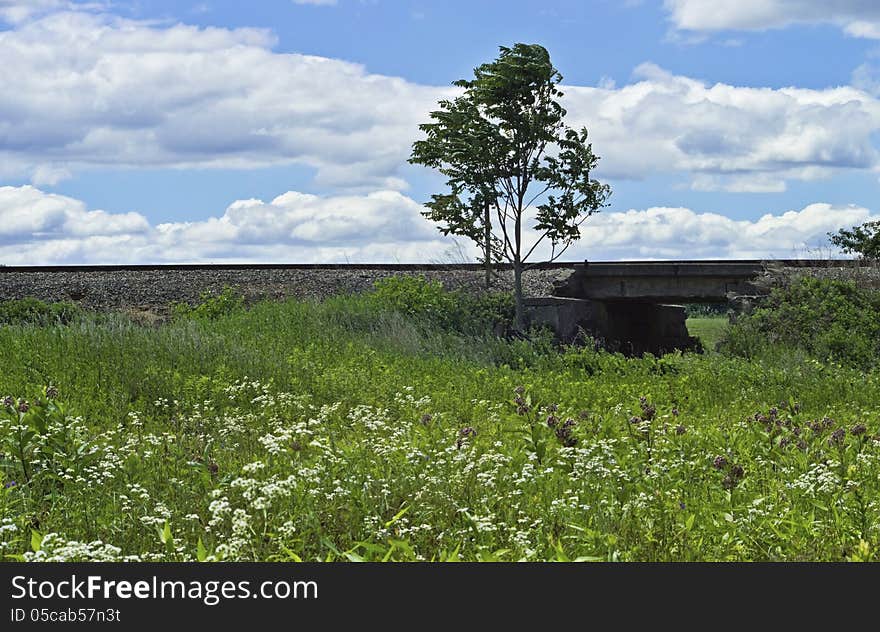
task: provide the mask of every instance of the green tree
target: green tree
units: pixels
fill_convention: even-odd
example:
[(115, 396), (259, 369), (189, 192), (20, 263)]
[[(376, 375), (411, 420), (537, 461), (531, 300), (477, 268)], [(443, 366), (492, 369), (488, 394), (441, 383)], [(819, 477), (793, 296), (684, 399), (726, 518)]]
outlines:
[(861, 259), (872, 260), (880, 260), (880, 220), (868, 222), (860, 226), (855, 226), (850, 229), (842, 229), (833, 234), (829, 233), (831, 243), (839, 247), (844, 253), (857, 254)]
[[(605, 205), (611, 188), (590, 177), (599, 159), (593, 153), (586, 128), (571, 129), (562, 122), (566, 112), (557, 99), (563, 95), (557, 86), (563, 77), (552, 65), (548, 51), (540, 45), (515, 44), (512, 48), (501, 47), (498, 59), (474, 69), (474, 79), (453, 82), (465, 91), (457, 99), (439, 101), (439, 110), (430, 113), (431, 122), (419, 125), (427, 137), (414, 143), (410, 162), (438, 169), (447, 179), (448, 192), (432, 196), (423, 215), (439, 224), (440, 232), (468, 237), (480, 247), (489, 282), (493, 262), (508, 261), (513, 265), (516, 324), (521, 330), (524, 326), (522, 275), (527, 261), (541, 243), (550, 242), (550, 262), (562, 255), (580, 236), (580, 224)], [(522, 232), (529, 222), (536, 236), (533, 240)]]

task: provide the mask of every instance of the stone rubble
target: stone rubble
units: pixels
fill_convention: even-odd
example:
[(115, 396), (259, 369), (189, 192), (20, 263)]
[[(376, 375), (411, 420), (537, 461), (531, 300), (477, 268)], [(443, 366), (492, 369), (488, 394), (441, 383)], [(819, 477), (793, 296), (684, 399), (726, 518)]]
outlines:
[[(217, 294), (227, 286), (235, 288), (250, 302), (266, 299), (277, 300), (291, 298), (320, 300), (335, 295), (347, 295), (369, 291), (378, 279), (397, 275), (422, 276), (430, 280), (440, 280), (447, 289), (478, 293), (484, 292), (484, 272), (480, 270), (415, 270), (399, 271), (384, 269), (262, 269), (237, 270), (216, 268), (197, 270), (154, 270), (34, 272), (0, 272), (0, 300), (34, 297), (48, 302), (71, 301), (89, 309), (133, 308), (162, 313), (174, 302), (198, 303), (203, 292)], [(575, 268), (573, 263), (572, 268), (534, 269), (524, 273), (524, 288), (526, 295), (539, 296), (551, 294), (554, 282), (567, 278)], [(493, 283), (492, 291), (503, 291), (512, 289), (512, 273), (504, 270)]]

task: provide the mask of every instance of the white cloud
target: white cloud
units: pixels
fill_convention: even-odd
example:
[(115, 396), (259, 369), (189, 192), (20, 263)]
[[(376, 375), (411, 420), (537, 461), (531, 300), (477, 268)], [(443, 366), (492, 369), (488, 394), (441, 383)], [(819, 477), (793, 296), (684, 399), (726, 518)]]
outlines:
[[(180, 24), (166, 26), (83, 12), (53, 14), (0, 33), (0, 62), (5, 87), (0, 93), (0, 179), (29, 178), (35, 185), (51, 185), (84, 169), (105, 168), (200, 167), (252, 168), (292, 164), (315, 168), (318, 185), (351, 190), (406, 189), (401, 173), (419, 128), (440, 99), (455, 94), (452, 88), (418, 85), (399, 78), (370, 74), (360, 65), (322, 57), (274, 53), (275, 36), (262, 29), (199, 28)], [(880, 128), (880, 102), (866, 92), (849, 86), (824, 90), (747, 88), (721, 84), (710, 85), (645, 64), (637, 69), (635, 82), (619, 87), (605, 81), (600, 87), (563, 86), (571, 124), (585, 124), (592, 132), (602, 177), (641, 178), (658, 173), (691, 172), (695, 187), (740, 190), (781, 190), (786, 180), (826, 177), (843, 168), (873, 169), (879, 160), (870, 136)]]
[(788, 179), (807, 180), (831, 176), (837, 169), (872, 169), (877, 165), (878, 153), (869, 136), (880, 128), (880, 102), (865, 92), (850, 86), (820, 90), (792, 88), (775, 89), (738, 87), (719, 83), (710, 85), (694, 79), (671, 74), (652, 64), (644, 64), (636, 70), (637, 82), (617, 89), (565, 86), (565, 104), (569, 113), (569, 124), (587, 125), (600, 160), (601, 174), (613, 177), (637, 177), (672, 171), (692, 173), (695, 187), (706, 188), (714, 181), (717, 188), (729, 190), (781, 190)]
[(168, 27), (103, 15), (70, 12), (53, 14), (0, 33), (0, 60), (5, 88), (0, 93), (0, 178), (37, 176), (34, 182), (47, 183), (48, 167), (73, 172), (92, 167), (256, 167), (299, 163), (316, 169), (321, 183), (374, 188), (403, 187), (397, 171), (404, 164), (417, 129), (439, 98), (452, 94), (451, 89), (420, 86), (397, 78), (370, 74), (360, 65), (321, 57), (273, 53), (274, 35), (259, 29), (200, 28), (179, 24)]
[(0, 245), (6, 246), (71, 238), (96, 237), (144, 234), (149, 231), (149, 224), (143, 216), (134, 213), (109, 214), (102, 211), (88, 211), (84, 203), (69, 197), (46, 193), (30, 186), (20, 187), (0, 187)]
[(76, 11), (81, 10), (100, 10), (107, 7), (107, 1), (95, 2), (68, 0), (0, 0), (0, 20), (12, 24), (17, 24), (38, 16), (55, 11), (64, 10)]
[(333, 6), (337, 4), (337, 0), (292, 0), (294, 4), (301, 5), (329, 6)]
[(698, 191), (720, 191), (736, 193), (778, 193), (785, 192), (787, 188), (786, 181), (762, 174), (743, 176), (723, 176), (703, 174), (698, 174), (693, 178), (690, 189)]
[(31, 186), (18, 187), (0, 187), (0, 264), (34, 264), (108, 262), (283, 261), (306, 262), (329, 261), (425, 261), (444, 252), (451, 243), (420, 215), (421, 205), (395, 191), (379, 191), (363, 195), (322, 197), (290, 191), (269, 202), (251, 199), (235, 201), (221, 214), (203, 221), (166, 223), (151, 226), (144, 216), (137, 213), (108, 213), (100, 210), (88, 211), (84, 203), (73, 198), (44, 192)]
[(288, 244), (292, 247), (333, 246), (354, 246), (362, 242), (385, 243), (429, 241), (437, 237), (435, 230), (420, 215), (422, 207), (417, 203), (395, 191), (379, 191), (359, 196), (338, 196), (326, 198), (295, 192), (288, 192), (267, 203), (260, 200), (239, 200), (230, 205), (221, 217), (198, 222), (160, 224), (156, 228), (163, 237), (179, 239), (181, 243), (231, 241), (240, 244), (262, 245), (268, 243)]
[[(265, 262), (423, 262), (443, 259), (453, 244), (420, 215), (421, 205), (396, 191), (379, 191), (363, 195), (321, 197), (295, 192), (286, 193), (267, 203), (259, 200), (236, 200), (221, 214), (203, 221), (167, 223), (152, 226), (139, 213), (109, 213), (99, 210), (88, 210), (82, 201), (26, 187), (0, 187), (0, 264), (36, 265), (74, 263)], [(734, 220), (716, 213), (700, 213), (684, 208), (659, 208), (599, 213), (582, 226), (582, 239), (566, 253), (565, 259), (615, 259), (784, 258), (803, 255), (806, 250), (826, 244), (826, 232), (880, 218), (862, 207), (813, 204), (801, 210), (766, 215), (754, 221)], [(469, 255), (476, 255), (472, 244), (462, 243)]]
[(53, 186), (64, 180), (71, 178), (72, 174), (69, 170), (62, 166), (49, 164), (45, 164), (35, 166), (31, 178), (32, 183), (38, 186), (43, 185)]
[(645, 210), (632, 210), (621, 213), (601, 213), (591, 218), (582, 226), (582, 240), (567, 253), (571, 259), (690, 259), (713, 258), (749, 259), (802, 257), (820, 247), (827, 249), (827, 233), (880, 218), (864, 208), (855, 206), (834, 206), (818, 202), (798, 211), (788, 211), (778, 215), (767, 214), (754, 221), (732, 219), (716, 213), (699, 213), (686, 208), (652, 208)]
[(875, 96), (880, 95), (880, 70), (876, 63), (866, 62), (856, 68), (852, 73), (851, 82), (853, 86)]
[(68, 3), (63, 0), (0, 0), (0, 19), (14, 24), (25, 20), (36, 14), (62, 8)]
[(783, 27), (799, 23), (813, 24), (826, 23), (837, 25), (853, 37), (880, 38), (880, 4), (873, 0), (712, 0), (664, 0), (664, 4), (676, 28), (689, 31), (760, 30)]

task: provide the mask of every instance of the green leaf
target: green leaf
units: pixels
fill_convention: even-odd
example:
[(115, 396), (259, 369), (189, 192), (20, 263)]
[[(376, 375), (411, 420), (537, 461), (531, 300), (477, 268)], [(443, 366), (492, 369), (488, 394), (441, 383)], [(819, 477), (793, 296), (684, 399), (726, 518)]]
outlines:
[(546, 441), (540, 441), (535, 445), (536, 451), (536, 455), (539, 462), (543, 464), (546, 454)]
[(460, 562), (460, 551), (461, 545), (459, 542), (452, 551), (447, 554), (444, 554), (441, 558), (442, 561), (447, 562)]
[(414, 559), (416, 555), (409, 542), (405, 540), (389, 539), (389, 543), (391, 544), (393, 550), (398, 550), (403, 551), (406, 556), (410, 559)]
[(410, 510), (411, 506), (407, 505), (403, 505), (405, 506), (393, 517), (388, 521), (384, 525), (386, 529), (393, 525), (395, 523), (401, 518)]
[(203, 562), (208, 558), (208, 553), (203, 543), (203, 542), (200, 536), (197, 543), (197, 559), (199, 562)]
[(289, 560), (300, 563), (303, 562), (302, 558), (298, 554), (294, 552), (284, 545), (280, 543), (280, 547), (284, 553), (288, 556)]
[(44, 536), (37, 531), (32, 529), (31, 534), (31, 547), (34, 552), (40, 552)]
[(167, 548), (171, 549), (173, 546), (173, 538), (169, 521), (165, 520), (164, 527), (161, 528), (157, 525), (156, 527), (160, 540)]
[(48, 429), (48, 422), (44, 413), (34, 408), (24, 415), (23, 420), (39, 434), (42, 435), (46, 433)]

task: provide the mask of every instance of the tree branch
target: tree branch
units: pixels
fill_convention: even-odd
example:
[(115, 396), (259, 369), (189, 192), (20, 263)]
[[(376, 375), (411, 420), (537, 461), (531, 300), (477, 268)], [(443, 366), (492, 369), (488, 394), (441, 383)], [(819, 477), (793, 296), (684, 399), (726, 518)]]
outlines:
[(504, 246), (502, 254), (506, 255), (509, 249), (512, 251), (512, 245), (509, 238), (506, 226), (506, 218), (507, 214), (506, 207), (506, 201), (505, 206), (504, 217), (502, 217), (501, 212), (501, 207), (499, 206), (496, 207), (499, 220), (499, 224), (503, 234), (504, 240)]
[(570, 246), (571, 246), (573, 242), (567, 242), (556, 255), (551, 257), (551, 258), (547, 261), (552, 263), (552, 262), (556, 260), (565, 253)]
[(548, 236), (547, 231), (539, 237), (539, 238), (533, 245), (522, 259), (524, 261), (528, 259), (528, 258), (533, 252), (538, 245)]
[(529, 208), (534, 201), (540, 196), (547, 192), (552, 188), (552, 184), (547, 184), (540, 192), (534, 195), (531, 199), (525, 206), (525, 208)]

